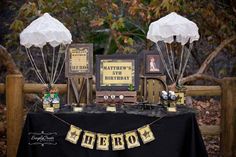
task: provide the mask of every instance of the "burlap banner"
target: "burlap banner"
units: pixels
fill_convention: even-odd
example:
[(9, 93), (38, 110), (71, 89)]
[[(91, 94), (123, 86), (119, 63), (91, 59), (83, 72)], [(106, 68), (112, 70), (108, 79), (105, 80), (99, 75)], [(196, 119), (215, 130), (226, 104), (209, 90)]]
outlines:
[(124, 133), (108, 134), (100, 133), (96, 133), (89, 131), (83, 130), (75, 126), (71, 125), (69, 130), (65, 139), (70, 142), (74, 144), (77, 144), (80, 137), (82, 134), (82, 139), (81, 146), (87, 148), (92, 149), (96, 148), (98, 150), (102, 150), (106, 151), (109, 150), (110, 146), (110, 137), (112, 143), (111, 147), (113, 151), (119, 150), (123, 150), (126, 148), (130, 149), (132, 148), (139, 147), (141, 142), (140, 141), (138, 135), (139, 135), (141, 139), (143, 144), (144, 144), (148, 143), (156, 139), (155, 138), (154, 135), (150, 127), (150, 125), (146, 125), (137, 129), (138, 130), (129, 131)]
[[(123, 150), (126, 148), (130, 149), (132, 148), (139, 147), (141, 143), (145, 144), (155, 140), (155, 137), (152, 131), (150, 126), (157, 122), (158, 121), (164, 118), (166, 116), (160, 117), (158, 118), (153, 121), (152, 122), (137, 129), (123, 133), (109, 134), (101, 133), (97, 133), (85, 130), (73, 125), (57, 116), (49, 112), (47, 112), (48, 114), (57, 119), (66, 125), (70, 126), (70, 128), (66, 136), (65, 140), (66, 140), (74, 144), (77, 144), (80, 137), (81, 135), (82, 137), (81, 146), (89, 149), (93, 149), (102, 150), (106, 151), (110, 149), (110, 146), (113, 151), (119, 150)], [(139, 137), (141, 138), (141, 142), (140, 143)], [(42, 109), (36, 106), (38, 108), (43, 111)], [(110, 145), (110, 140), (111, 142), (111, 146)]]

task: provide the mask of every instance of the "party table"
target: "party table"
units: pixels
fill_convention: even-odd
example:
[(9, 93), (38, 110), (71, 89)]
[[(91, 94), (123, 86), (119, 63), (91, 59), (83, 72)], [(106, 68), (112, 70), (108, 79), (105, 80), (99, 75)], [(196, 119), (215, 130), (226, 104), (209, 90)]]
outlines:
[[(145, 144), (141, 143), (139, 147), (128, 149), (127, 147), (123, 150), (114, 151), (110, 149), (106, 151), (102, 150), (90, 149), (82, 147), (81, 144), (82, 137), (79, 138), (79, 142), (77, 144), (73, 144), (65, 140), (67, 133), (70, 128), (66, 123), (72, 124), (86, 130), (94, 132), (106, 133), (110, 134), (124, 132), (136, 129), (144, 125), (154, 121), (158, 118), (143, 115), (139, 115), (123, 113), (55, 113), (56, 118), (50, 114), (43, 112), (33, 113), (28, 113), (23, 130), (17, 156), (22, 157), (73, 157), (77, 156), (82, 157), (207, 157), (207, 153), (199, 129), (194, 113), (175, 114), (164, 117), (158, 120), (150, 126), (155, 137), (154, 141)], [(41, 138), (36, 138), (33, 136), (39, 137)]]

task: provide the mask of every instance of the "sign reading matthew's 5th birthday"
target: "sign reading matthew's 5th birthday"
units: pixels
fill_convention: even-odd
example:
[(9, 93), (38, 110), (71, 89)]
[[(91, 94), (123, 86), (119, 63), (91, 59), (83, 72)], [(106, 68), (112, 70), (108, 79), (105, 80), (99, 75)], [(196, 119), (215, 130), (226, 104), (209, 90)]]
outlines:
[(116, 62), (108, 60), (102, 60), (101, 63), (101, 72), (102, 70), (101, 77), (101, 86), (113, 85), (114, 86), (128, 85), (133, 84), (134, 78), (134, 74), (133, 69), (134, 71), (134, 65), (133, 61), (128, 61), (116, 60)]
[(138, 74), (137, 67), (137, 61), (135, 57), (134, 56), (116, 55), (113, 55), (109, 56), (97, 56), (97, 68), (98, 66), (97, 73), (97, 77), (98, 81), (97, 81), (99, 89), (105, 89), (106, 87), (110, 89), (117, 90), (121, 89), (122, 88), (124, 90), (128, 90), (129, 85), (137, 86), (137, 72)]

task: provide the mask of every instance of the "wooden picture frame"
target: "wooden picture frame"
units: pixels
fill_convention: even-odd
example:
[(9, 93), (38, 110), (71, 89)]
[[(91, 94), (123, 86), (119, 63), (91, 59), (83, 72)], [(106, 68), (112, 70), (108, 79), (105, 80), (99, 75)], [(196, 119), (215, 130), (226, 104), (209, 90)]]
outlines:
[(96, 58), (96, 69), (97, 67), (96, 74), (96, 89), (99, 91), (128, 91), (130, 84), (132, 84), (134, 88), (135, 92), (138, 88), (139, 79), (139, 75), (138, 60), (136, 55), (124, 55), (120, 54), (118, 55), (97, 55)]
[(93, 44), (71, 44), (67, 52), (65, 64), (65, 73), (66, 77), (79, 76), (92, 76), (93, 74)]
[(155, 52), (144, 52), (144, 58), (143, 58), (145, 63), (144, 66), (144, 75), (148, 76), (152, 76), (163, 75), (163, 68), (161, 60), (159, 54)]

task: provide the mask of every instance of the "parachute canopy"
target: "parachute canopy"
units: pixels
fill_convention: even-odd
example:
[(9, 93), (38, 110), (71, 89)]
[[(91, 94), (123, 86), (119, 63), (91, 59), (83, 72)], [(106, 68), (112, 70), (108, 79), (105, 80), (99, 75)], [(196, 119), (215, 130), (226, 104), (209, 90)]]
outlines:
[(61, 44), (66, 45), (66, 44), (70, 44), (72, 41), (72, 36), (69, 30), (59, 21), (48, 14), (49, 13), (44, 13), (43, 16), (42, 16), (35, 20), (21, 32), (20, 37), (20, 44), (26, 47), (27, 48), (31, 48), (29, 47), (33, 46), (41, 48), (48, 43), (53, 47), (55, 47)]
[(198, 28), (196, 24), (193, 22), (184, 17), (181, 16), (174, 12), (171, 13), (150, 24), (149, 29), (147, 34), (147, 38), (156, 43), (159, 41), (162, 41), (166, 43), (171, 43), (175, 40), (173, 39), (176, 38), (176, 41), (180, 43), (182, 44), (180, 45), (185, 45), (188, 41), (191, 43), (194, 41), (198, 40), (199, 38)]

